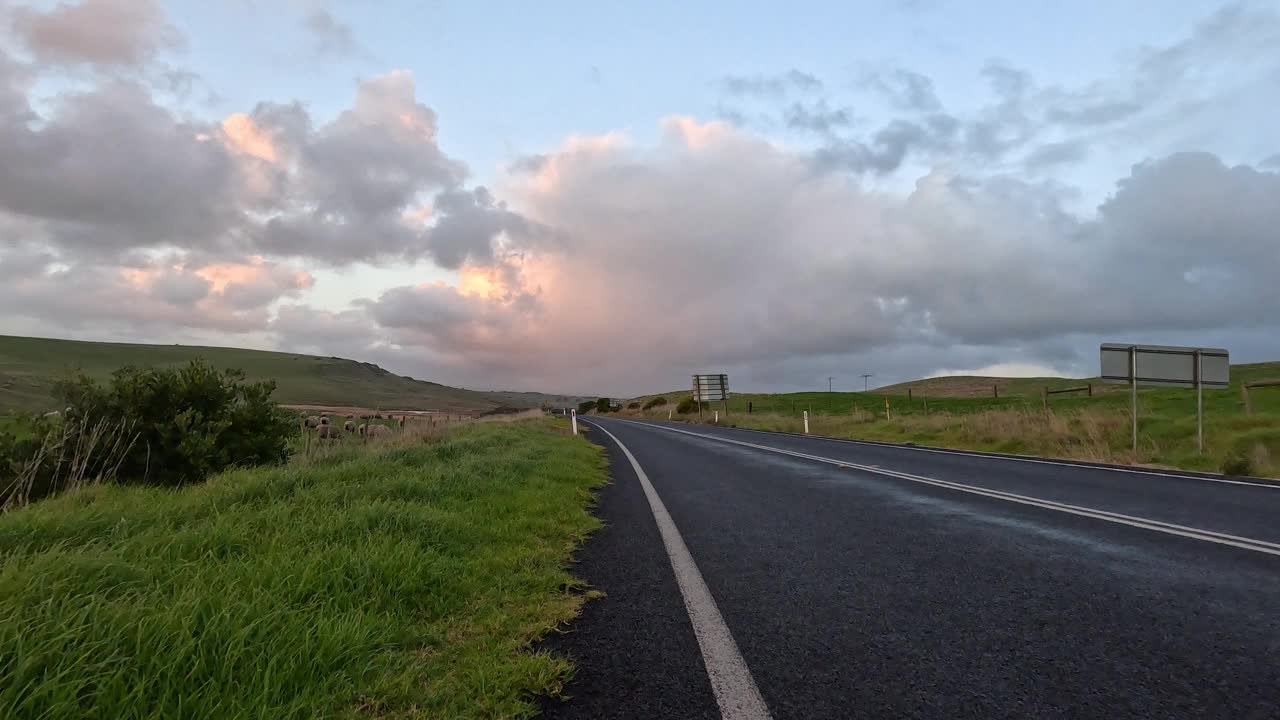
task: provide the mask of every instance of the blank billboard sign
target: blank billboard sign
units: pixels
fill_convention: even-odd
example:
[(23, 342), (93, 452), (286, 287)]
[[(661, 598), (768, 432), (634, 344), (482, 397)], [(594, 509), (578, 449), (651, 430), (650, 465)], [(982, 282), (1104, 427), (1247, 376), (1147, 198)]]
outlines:
[(1228, 350), (1218, 348), (1207, 348), (1143, 345), (1132, 345), (1108, 343), (1101, 346), (1101, 379), (1108, 383), (1130, 384), (1131, 380), (1131, 364), (1136, 363), (1136, 383), (1140, 385), (1175, 387), (1195, 387), (1197, 355), (1199, 357), (1202, 386), (1206, 388), (1228, 388), (1230, 371)]

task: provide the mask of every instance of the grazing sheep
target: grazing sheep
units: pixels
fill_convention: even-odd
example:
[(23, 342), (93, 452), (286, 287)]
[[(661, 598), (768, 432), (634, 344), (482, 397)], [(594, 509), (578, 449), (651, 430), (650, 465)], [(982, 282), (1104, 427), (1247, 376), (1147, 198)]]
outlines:
[(320, 417), (320, 424), (325, 425), (329, 424), (329, 419), (327, 415), (322, 414)]
[(62, 413), (59, 411), (53, 411), (44, 413), (42, 417), (47, 418), (55, 418), (60, 417)]
[(371, 424), (366, 427), (366, 436), (371, 437), (389, 437), (392, 433), (392, 429), (384, 425), (376, 424)]
[(402, 429), (405, 427), (407, 418), (404, 416), (400, 416), (397, 421), (397, 424), (400, 429)]
[(317, 427), (321, 424), (319, 416), (312, 416), (306, 417), (305, 422), (305, 427), (309, 428), (313, 428)]
[(355, 432), (355, 423), (351, 420), (347, 420), (344, 424), (343, 429), (347, 432)]
[(338, 435), (335, 428), (325, 423), (323, 423), (317, 427), (317, 437), (320, 439), (336, 439)]
[(366, 434), (366, 424), (362, 423), (357, 427), (357, 433), (360, 437), (364, 437)]

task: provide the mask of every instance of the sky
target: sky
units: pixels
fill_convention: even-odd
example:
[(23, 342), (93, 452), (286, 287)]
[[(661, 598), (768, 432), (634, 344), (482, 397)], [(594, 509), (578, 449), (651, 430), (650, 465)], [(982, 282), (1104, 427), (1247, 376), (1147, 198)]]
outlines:
[(685, 387), (690, 374), (728, 372), (732, 388), (763, 391), (861, 388), (940, 374), (1096, 375), (1100, 341), (1228, 347), (1235, 362), (1280, 359), (1280, 123), (1280, 5), (1259, 0), (1089, 2), (917, 0), (793, 3), (350, 2), (314, 0), (0, 2), (0, 333), (97, 340), (222, 345), (334, 355), (378, 363), (401, 374), (462, 387), (626, 396)]

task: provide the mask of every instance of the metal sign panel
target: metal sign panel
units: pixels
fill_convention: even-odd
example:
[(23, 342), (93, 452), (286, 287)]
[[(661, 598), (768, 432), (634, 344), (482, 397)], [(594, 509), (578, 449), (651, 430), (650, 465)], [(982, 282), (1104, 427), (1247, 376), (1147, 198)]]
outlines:
[(728, 400), (729, 394), (728, 383), (726, 374), (693, 375), (692, 391), (694, 399), (700, 402)]
[(1227, 388), (1229, 384), (1229, 353), (1226, 349), (1167, 346), (1133, 345), (1107, 343), (1101, 346), (1101, 380), (1106, 383), (1131, 384), (1131, 366), (1136, 364), (1136, 384), (1141, 385), (1196, 388), (1196, 356), (1200, 357), (1200, 372), (1203, 388)]

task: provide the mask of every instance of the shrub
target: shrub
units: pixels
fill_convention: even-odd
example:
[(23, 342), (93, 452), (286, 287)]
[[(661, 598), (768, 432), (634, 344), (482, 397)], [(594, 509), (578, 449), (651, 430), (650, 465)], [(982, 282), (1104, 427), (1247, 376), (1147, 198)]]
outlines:
[(1251, 453), (1242, 450), (1238, 448), (1231, 451), (1223, 460), (1221, 466), (1222, 473), (1226, 475), (1237, 476), (1248, 476), (1254, 473), (1254, 462)]
[(597, 408), (597, 401), (593, 400), (587, 400), (578, 404), (578, 414), (585, 414)]
[(298, 426), (291, 412), (284, 411), (269, 399), (276, 383), (268, 381), (247, 384), (240, 370), (218, 371), (197, 358), (181, 369), (125, 367), (115, 372), (105, 387), (83, 375), (58, 384), (54, 392), (68, 408), (66, 422), (126, 428), (138, 438), (120, 464), (119, 475), (126, 480), (158, 485), (175, 485), (202, 480), (229, 467), (284, 462), (288, 457), (288, 442)]
[(666, 398), (661, 396), (657, 396), (649, 400), (643, 405), (643, 409), (647, 410), (656, 407), (665, 406), (668, 402)]
[(632, 401), (627, 406), (628, 409), (641, 409), (641, 403), (637, 401)]
[(612, 409), (610, 399), (602, 397), (597, 399), (595, 406), (596, 411), (600, 413), (609, 413)]
[[(699, 405), (691, 396), (684, 399), (676, 406), (676, 412), (680, 414), (688, 414), (700, 411), (699, 410)], [(702, 403), (703, 409), (707, 407), (708, 403)]]

